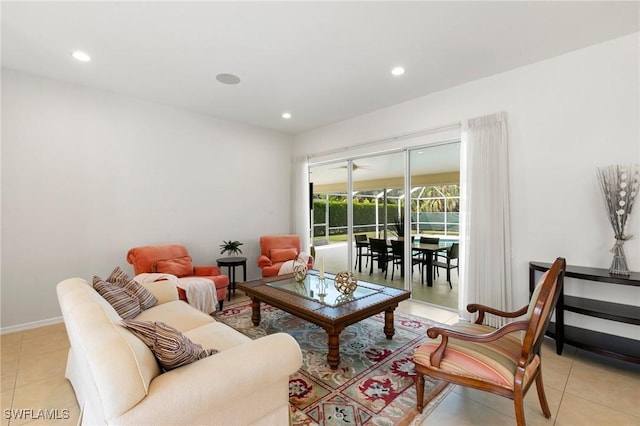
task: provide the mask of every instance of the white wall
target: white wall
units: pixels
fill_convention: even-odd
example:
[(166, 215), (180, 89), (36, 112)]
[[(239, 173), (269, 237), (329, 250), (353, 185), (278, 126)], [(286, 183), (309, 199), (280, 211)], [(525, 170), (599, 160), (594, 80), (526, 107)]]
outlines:
[(75, 276), (91, 279), (93, 275), (107, 276), (117, 264), (133, 274), (125, 258), (128, 249), (135, 246), (178, 241), (186, 245), (196, 264), (215, 264), (222, 240), (236, 239), (244, 242), (243, 250), (248, 259), (248, 278), (260, 277), (256, 262), (259, 252), (258, 237), (264, 233), (290, 233), (291, 136), (101, 91), (41, 78), (15, 71), (2, 70), (2, 329), (48, 320), (60, 316), (54, 287), (60, 280)]
[[(564, 256), (569, 264), (608, 268), (611, 261), (609, 250), (614, 242), (596, 179), (596, 167), (612, 164), (640, 163), (639, 53), (640, 49), (639, 37), (637, 33), (548, 60), (462, 85), (296, 136), (295, 141), (296, 155), (311, 154), (447, 124), (499, 111), (507, 111), (510, 142), (510, 177), (512, 210), (513, 266), (518, 304), (524, 304), (528, 297), (528, 264), (530, 260), (551, 261), (558, 256)], [(625, 245), (630, 269), (640, 271), (640, 204), (628, 222), (627, 233), (636, 236)], [(639, 290), (614, 286), (597, 296), (629, 304), (640, 304)], [(584, 291), (579, 288), (568, 288), (568, 293)], [(639, 334), (636, 327), (631, 333)]]

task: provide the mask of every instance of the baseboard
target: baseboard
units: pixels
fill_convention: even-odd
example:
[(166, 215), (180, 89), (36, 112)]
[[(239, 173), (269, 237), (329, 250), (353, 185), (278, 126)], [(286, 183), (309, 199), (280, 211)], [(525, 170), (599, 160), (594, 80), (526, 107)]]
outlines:
[(61, 316), (48, 319), (31, 322), (13, 326), (5, 327), (0, 328), (0, 335), (16, 332), (28, 330), (45, 326), (62, 323), (64, 318)]

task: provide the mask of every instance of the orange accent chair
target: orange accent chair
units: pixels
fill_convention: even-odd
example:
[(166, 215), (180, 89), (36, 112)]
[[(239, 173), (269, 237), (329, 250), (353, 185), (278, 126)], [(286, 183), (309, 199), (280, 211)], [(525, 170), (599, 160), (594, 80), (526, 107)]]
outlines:
[[(135, 274), (148, 273), (165, 273), (174, 275), (180, 278), (191, 277), (209, 278), (215, 286), (220, 309), (221, 311), (228, 288), (230, 278), (226, 275), (223, 275), (217, 266), (194, 266), (186, 248), (180, 244), (165, 244), (167, 245), (146, 246), (133, 248), (128, 251), (127, 260), (133, 266)], [(181, 300), (187, 301), (186, 291), (178, 287), (178, 295)]]
[[(261, 255), (258, 259), (258, 266), (261, 268), (263, 277), (277, 276), (283, 264), (287, 261), (296, 259), (301, 252), (300, 239), (298, 235), (267, 235), (260, 238)], [(307, 265), (310, 270), (313, 266), (313, 258), (310, 257)]]
[[(524, 395), (535, 381), (539, 401), (545, 418), (550, 418), (551, 414), (544, 391), (541, 368), (541, 346), (553, 311), (561, 291), (566, 264), (565, 259), (557, 258), (550, 270), (544, 273), (534, 291), (529, 305), (513, 312), (507, 312), (477, 304), (467, 305), (467, 311), (480, 313), (475, 323), (461, 322), (455, 325), (428, 328), (427, 334), (432, 340), (417, 347), (414, 351), (416, 378), (417, 411), (422, 412), (424, 405), (424, 375), (447, 382), (497, 394), (513, 400), (517, 425), (525, 426)], [(486, 313), (506, 318), (521, 318), (497, 329), (483, 324)]]

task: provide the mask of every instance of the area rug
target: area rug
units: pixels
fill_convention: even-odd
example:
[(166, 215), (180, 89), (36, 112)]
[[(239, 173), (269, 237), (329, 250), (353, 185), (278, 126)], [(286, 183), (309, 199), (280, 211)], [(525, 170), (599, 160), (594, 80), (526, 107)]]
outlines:
[[(438, 324), (425, 319), (396, 312), (394, 322), (396, 331), (392, 340), (387, 340), (383, 332), (384, 314), (380, 314), (348, 327), (340, 334), (340, 364), (337, 370), (331, 370), (326, 360), (327, 352), (327, 334), (322, 328), (266, 304), (262, 304), (261, 323), (256, 327), (251, 323), (251, 302), (245, 301), (228, 307), (216, 315), (216, 319), (225, 323), (253, 339), (277, 332), (285, 332), (294, 337), (302, 349), (303, 365), (299, 371), (290, 377), (289, 393), (292, 410), (291, 424), (295, 426), (324, 425), (328, 426), (341, 425), (409, 425), (416, 416), (415, 374), (412, 356), (414, 348), (427, 339), (426, 330), (430, 327)], [(426, 378), (425, 404), (429, 403), (419, 418), (423, 419), (448, 392), (442, 393), (447, 384)]]

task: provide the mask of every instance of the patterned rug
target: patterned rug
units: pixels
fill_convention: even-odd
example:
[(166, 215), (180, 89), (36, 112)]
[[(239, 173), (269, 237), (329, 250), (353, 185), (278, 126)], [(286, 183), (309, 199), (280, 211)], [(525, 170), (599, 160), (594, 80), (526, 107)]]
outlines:
[[(412, 359), (413, 349), (427, 339), (426, 330), (437, 323), (424, 319), (396, 312), (394, 321), (396, 332), (392, 340), (387, 340), (383, 332), (384, 314), (380, 314), (347, 327), (340, 335), (340, 364), (337, 370), (331, 370), (327, 363), (327, 334), (322, 328), (262, 303), (261, 324), (255, 328), (251, 321), (251, 303), (245, 301), (228, 307), (216, 315), (216, 319), (225, 323), (253, 339), (276, 332), (286, 332), (293, 336), (301, 346), (303, 357), (303, 367), (290, 377), (289, 392), (292, 409), (292, 425), (351, 425), (408, 425), (416, 417), (415, 374)], [(425, 403), (429, 402), (419, 419), (423, 419), (449, 392), (442, 392), (446, 384), (426, 378)]]

